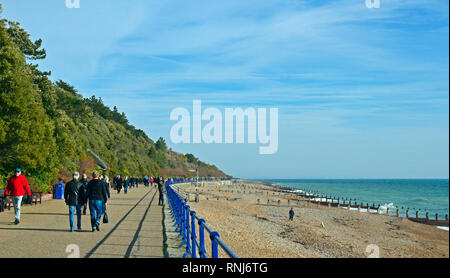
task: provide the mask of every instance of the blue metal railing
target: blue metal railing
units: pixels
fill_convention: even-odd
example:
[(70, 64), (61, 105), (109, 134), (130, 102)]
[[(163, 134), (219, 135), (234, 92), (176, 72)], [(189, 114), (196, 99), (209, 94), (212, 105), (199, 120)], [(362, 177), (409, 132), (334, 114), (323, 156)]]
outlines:
[[(181, 233), (178, 235), (184, 239), (180, 247), (186, 244), (186, 251), (182, 258), (184, 258), (188, 255), (193, 258), (207, 258), (207, 253), (205, 247), (205, 230), (208, 232), (211, 243), (211, 258), (219, 258), (219, 245), (230, 258), (237, 258), (233, 251), (221, 240), (218, 232), (214, 231), (207, 226), (204, 219), (198, 217), (195, 211), (191, 210), (182, 197), (172, 188), (171, 184), (179, 183), (185, 181), (177, 181), (175, 180), (166, 182), (166, 192), (170, 205), (172, 217), (176, 227), (177, 227), (175, 231)], [(198, 224), (198, 237), (196, 227)]]

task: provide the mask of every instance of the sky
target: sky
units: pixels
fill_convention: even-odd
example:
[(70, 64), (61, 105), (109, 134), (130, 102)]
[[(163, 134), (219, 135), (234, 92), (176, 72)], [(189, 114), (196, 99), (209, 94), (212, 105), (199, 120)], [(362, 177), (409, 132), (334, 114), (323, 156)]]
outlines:
[[(80, 8), (67, 9), (65, 0), (0, 0), (3, 7), (3, 17), (17, 21), (36, 39), (41, 38), (48, 57), (39, 63), (41, 70), (52, 70), (52, 80), (61, 79), (73, 85), (86, 97), (93, 95), (101, 97), (109, 107), (115, 106), (126, 114), (131, 124), (144, 131), (154, 140), (162, 136), (176, 152), (190, 153), (236, 177), (253, 178), (449, 178), (449, 1), (425, 0), (381, 0), (380, 8), (368, 8), (364, 0), (323, 1), (277, 0), (184, 1), (162, 0), (80, 0)], [(259, 143), (229, 144), (174, 144), (170, 138), (170, 130), (176, 122), (170, 120), (170, 112), (177, 107), (193, 111), (193, 100), (201, 100), (203, 109), (213, 107), (222, 111), (226, 108), (278, 108), (278, 151), (273, 154), (259, 154)]]

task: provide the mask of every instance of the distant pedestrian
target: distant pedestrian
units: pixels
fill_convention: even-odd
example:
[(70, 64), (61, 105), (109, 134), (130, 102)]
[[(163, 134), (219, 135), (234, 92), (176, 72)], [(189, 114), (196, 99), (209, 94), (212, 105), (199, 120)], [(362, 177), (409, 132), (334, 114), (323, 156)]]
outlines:
[(104, 200), (108, 200), (107, 192), (105, 187), (105, 183), (99, 179), (99, 174), (96, 170), (93, 174), (93, 179), (88, 183), (87, 188), (87, 199), (89, 203), (89, 208), (91, 217), (91, 221), (92, 231), (94, 232), (95, 230), (100, 231), (100, 223), (101, 217), (103, 213), (103, 206)]
[(103, 200), (103, 207), (102, 205), (103, 211), (102, 210), (103, 215), (103, 223), (108, 223), (108, 216), (106, 212), (108, 199), (110, 198), (110, 193), (109, 186), (110, 188), (109, 182), (109, 178), (107, 175), (103, 175), (103, 179), (102, 179), (104, 183), (105, 189), (107, 194), (107, 198)]
[[(87, 178), (87, 176), (84, 172), (80, 181), (81, 185), (82, 183), (82, 188), (80, 189), (81, 191), (82, 189), (84, 198), (86, 198), (86, 193), (88, 181)], [(84, 200), (83, 207), (83, 215), (86, 215), (87, 206), (86, 201), (87, 200)]]
[(118, 176), (114, 178), (113, 182), (115, 185), (116, 191), (117, 189), (118, 194), (120, 194), (123, 184), (123, 183), (122, 179), (120, 175), (118, 175)]
[(291, 208), (289, 212), (289, 220), (292, 221), (293, 221), (294, 215), (295, 214), (293, 208)]
[(138, 184), (136, 176), (135, 178), (134, 176), (132, 180), (133, 184), (133, 188), (134, 187), (138, 188)]
[(16, 168), (15, 173), (8, 181), (6, 189), (4, 193), (5, 196), (9, 194), (12, 198), (13, 203), (15, 212), (15, 219), (14, 224), (20, 224), (20, 217), (21, 205), (23, 197), (26, 193), (28, 197), (31, 196), (31, 190), (29, 185), (27, 181), (20, 168)]
[(127, 194), (130, 183), (130, 178), (129, 180), (128, 176), (126, 176), (124, 182), (124, 194)]
[(155, 187), (158, 187), (160, 180), (159, 176), (157, 177), (155, 177), (154, 181)]
[(154, 186), (153, 185), (154, 180), (153, 177), (150, 177), (149, 181), (150, 179), (150, 186)]
[(164, 191), (164, 178), (160, 177), (159, 179), (158, 188), (159, 194), (159, 198), (158, 205), (164, 205), (163, 193)]
[(73, 232), (75, 230), (74, 223), (74, 215), (76, 209), (77, 221), (77, 229), (80, 231), (82, 227), (81, 223), (82, 209), (83, 205), (85, 204), (85, 200), (83, 184), (80, 182), (78, 180), (80, 176), (78, 172), (74, 172), (72, 176), (73, 177), (72, 181), (68, 182), (65, 188), (64, 193), (64, 198), (66, 203), (69, 207), (69, 216), (70, 232)]

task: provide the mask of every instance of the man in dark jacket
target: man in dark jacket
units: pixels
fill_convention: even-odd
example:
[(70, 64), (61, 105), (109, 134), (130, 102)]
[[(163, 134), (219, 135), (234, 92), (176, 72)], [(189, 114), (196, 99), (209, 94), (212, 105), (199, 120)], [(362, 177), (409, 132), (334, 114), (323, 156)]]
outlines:
[[(85, 174), (83, 174), (81, 179), (80, 182), (82, 184), (82, 188), (79, 189), (83, 192), (83, 197), (86, 198), (86, 193), (88, 181), (87, 179), (87, 175)], [(87, 206), (86, 201), (85, 199), (83, 202), (83, 215), (86, 215)]]
[(74, 223), (74, 215), (76, 209), (77, 219), (77, 227), (80, 232), (81, 228), (81, 210), (84, 203), (84, 194), (81, 182), (77, 182), (80, 176), (78, 172), (74, 172), (72, 176), (73, 176), (73, 180), (68, 183), (67, 184), (64, 191), (64, 198), (66, 203), (69, 207), (69, 214), (70, 232), (73, 232), (75, 230)]
[(291, 208), (289, 212), (289, 220), (292, 221), (293, 221), (294, 215), (295, 214), (293, 208)]
[(118, 177), (115, 177), (113, 181), (118, 193), (119, 195), (122, 188), (122, 183), (123, 183), (120, 175), (116, 176)]
[(99, 179), (99, 174), (96, 170), (93, 174), (93, 179), (88, 183), (87, 188), (87, 199), (89, 202), (89, 206), (91, 218), (91, 224), (93, 233), (95, 230), (100, 231), (100, 223), (101, 217), (103, 213), (103, 200), (107, 200), (108, 196), (106, 191), (105, 184), (102, 180)]
[(160, 176), (158, 184), (159, 198), (158, 205), (164, 205), (163, 192), (164, 194), (164, 186), (165, 184), (164, 179), (165, 178), (161, 177)]

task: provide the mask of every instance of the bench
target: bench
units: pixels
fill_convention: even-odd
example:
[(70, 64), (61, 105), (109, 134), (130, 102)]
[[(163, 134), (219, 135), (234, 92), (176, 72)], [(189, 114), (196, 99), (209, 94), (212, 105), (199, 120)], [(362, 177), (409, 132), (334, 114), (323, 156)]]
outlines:
[[(32, 205), (33, 203), (37, 206), (37, 203), (42, 204), (42, 192), (32, 192), (32, 193), (29, 199), (27, 195), (25, 195), (22, 199), (22, 204), (20, 205), (28, 204)], [(13, 202), (11, 198), (7, 198), (10, 196), (4, 194), (4, 190), (0, 190), (0, 212), (3, 212), (7, 207), (9, 211), (10, 209), (11, 211), (11, 206), (13, 206)]]

